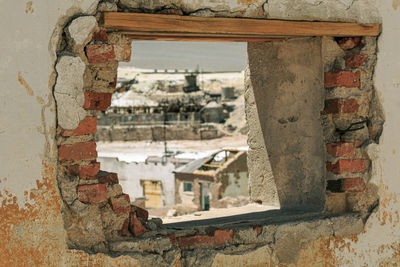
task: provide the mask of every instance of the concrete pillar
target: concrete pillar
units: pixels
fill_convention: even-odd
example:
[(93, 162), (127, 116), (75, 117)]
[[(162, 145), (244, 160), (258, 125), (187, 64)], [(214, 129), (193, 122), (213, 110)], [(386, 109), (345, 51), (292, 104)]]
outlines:
[[(324, 93), (322, 55), (321, 54), (321, 38), (299, 38), (283, 41), (264, 43), (248, 43), (248, 51), (250, 78), (250, 87), (253, 91), (259, 119), (273, 174), (280, 204), (282, 209), (321, 210), (325, 201), (325, 153), (320, 113), (323, 108)], [(259, 176), (251, 176), (250, 183), (258, 183), (252, 179), (259, 179)], [(257, 164), (266, 164), (262, 161)]]

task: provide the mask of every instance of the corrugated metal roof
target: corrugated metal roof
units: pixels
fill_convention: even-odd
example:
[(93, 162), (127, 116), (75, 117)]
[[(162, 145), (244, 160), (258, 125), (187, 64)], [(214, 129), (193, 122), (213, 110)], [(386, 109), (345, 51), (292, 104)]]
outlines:
[(192, 173), (199, 168), (208, 161), (212, 159), (214, 154), (207, 157), (201, 158), (190, 162), (174, 170), (176, 171), (173, 172), (178, 173)]

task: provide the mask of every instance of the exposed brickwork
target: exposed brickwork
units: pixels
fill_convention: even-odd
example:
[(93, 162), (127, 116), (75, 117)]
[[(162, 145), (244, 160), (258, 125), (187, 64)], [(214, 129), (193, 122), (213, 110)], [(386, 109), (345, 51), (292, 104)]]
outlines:
[(98, 173), (100, 169), (100, 164), (99, 162), (95, 162), (88, 165), (80, 165), (79, 168), (79, 177), (83, 179), (89, 179), (95, 177)]
[(59, 147), (58, 151), (58, 155), (59, 161), (71, 161), (90, 160), (94, 160), (97, 158), (96, 143), (92, 141), (91, 142), (77, 143), (70, 145), (63, 145)]
[(78, 197), (81, 202), (86, 203), (98, 203), (103, 201), (106, 200), (106, 196), (107, 188), (106, 184), (91, 184), (89, 185), (79, 185), (77, 189), (78, 191)]
[(96, 132), (97, 122), (97, 118), (94, 116), (87, 116), (86, 118), (82, 120), (76, 129), (72, 130), (63, 130), (62, 132), (62, 136), (68, 137), (69, 136), (74, 136), (90, 134), (95, 134)]
[(339, 87), (359, 87), (360, 85), (360, 71), (353, 72), (351, 71), (339, 71), (337, 72), (326, 72), (325, 75), (325, 86), (326, 88)]
[(118, 176), (118, 174), (114, 173), (112, 173), (104, 171), (99, 171), (99, 172), (96, 177), (96, 178), (100, 183), (111, 184), (115, 184), (119, 183)]
[(119, 235), (124, 236), (128, 236), (130, 232), (129, 233), (129, 228), (130, 218), (127, 218), (124, 222), (122, 227), (120, 231), (119, 230)]
[(98, 110), (105, 111), (111, 104), (111, 100), (112, 94), (110, 93), (97, 93), (89, 91), (84, 92), (85, 99), (83, 107), (83, 108), (93, 110)]
[(355, 155), (355, 144), (353, 143), (331, 143), (326, 145), (327, 151), (327, 152), (333, 156), (337, 157), (341, 156), (354, 157)]
[(149, 214), (147, 210), (137, 206), (133, 205), (131, 205), (134, 210), (136, 210), (137, 216), (143, 220), (146, 221), (148, 221), (148, 218)]
[(334, 174), (338, 174), (346, 172), (356, 173), (357, 172), (362, 172), (366, 170), (367, 166), (365, 160), (359, 159), (340, 159), (335, 163), (327, 162), (327, 170), (333, 172)]
[(368, 55), (364, 54), (361, 54), (357, 55), (349, 55), (345, 56), (345, 64), (346, 68), (350, 69), (357, 68), (363, 65), (367, 61), (368, 57)]
[(347, 178), (342, 180), (342, 191), (345, 192), (363, 192), (366, 190), (366, 186), (362, 178)]
[(215, 244), (216, 246), (220, 246), (231, 243), (232, 242), (233, 234), (233, 230), (231, 229), (227, 230), (215, 230), (214, 234)]
[(138, 237), (142, 235), (143, 233), (147, 231), (147, 229), (145, 228), (137, 217), (136, 212), (132, 212), (134, 213), (131, 213), (130, 227), (130, 230), (132, 234), (134, 237)]
[(253, 227), (254, 231), (255, 229), (256, 235), (257, 236), (259, 236), (262, 232), (262, 227), (260, 226)]
[(114, 46), (109, 44), (92, 44), (86, 46), (86, 54), (89, 62), (92, 63), (103, 63), (113, 61), (115, 60), (115, 57)]
[(108, 41), (108, 37), (106, 31), (104, 30), (100, 30), (96, 32), (93, 35), (93, 40), (95, 41), (99, 41), (103, 42)]
[(203, 235), (194, 235), (196, 236), (178, 237), (177, 239), (179, 247), (183, 248), (187, 248), (195, 246), (210, 246), (214, 245), (214, 238), (213, 236)]
[(110, 201), (111, 206), (113, 210), (116, 214), (122, 214), (131, 212), (130, 199), (129, 195), (125, 194), (123, 194), (123, 195), (111, 198)]
[(347, 50), (360, 46), (362, 46), (362, 38), (360, 37), (344, 37), (346, 38), (341, 38), (338, 40), (338, 44), (343, 50)]
[(358, 100), (354, 99), (346, 99), (348, 100), (342, 99), (330, 99), (325, 101), (325, 105), (324, 109), (323, 114), (328, 114), (349, 113), (353, 113), (358, 112), (359, 108)]

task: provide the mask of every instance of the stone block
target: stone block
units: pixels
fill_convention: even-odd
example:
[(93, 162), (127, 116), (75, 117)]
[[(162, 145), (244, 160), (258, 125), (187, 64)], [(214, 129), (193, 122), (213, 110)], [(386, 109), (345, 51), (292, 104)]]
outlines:
[(90, 40), (92, 37), (92, 35), (95, 30), (97, 26), (97, 21), (95, 17), (91, 16), (82, 16), (73, 20), (70, 24), (66, 30), (67, 34), (71, 40), (73, 45), (79, 46), (83, 46), (87, 44)]
[(84, 62), (79, 57), (67, 56), (61, 56), (56, 65), (56, 70), (58, 74), (54, 92), (55, 97), (57, 104), (58, 125), (67, 130), (76, 129), (82, 119), (86, 118), (86, 112), (82, 107), (84, 101), (83, 82), (83, 78), (86, 66)]

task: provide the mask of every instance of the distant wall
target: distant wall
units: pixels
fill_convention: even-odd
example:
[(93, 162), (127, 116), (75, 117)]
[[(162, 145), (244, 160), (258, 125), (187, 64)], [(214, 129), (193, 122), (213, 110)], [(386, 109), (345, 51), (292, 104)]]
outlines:
[(175, 168), (173, 164), (169, 163), (165, 165), (152, 163), (150, 164), (140, 162), (140, 163), (133, 162), (131, 163), (117, 160), (119, 159), (113, 158), (99, 157), (98, 160), (101, 164), (103, 170), (118, 173), (119, 179), (119, 183), (122, 187), (124, 192), (130, 195), (132, 202), (136, 198), (143, 197), (143, 188), (140, 183), (140, 180), (154, 180), (161, 181), (162, 185), (162, 196), (163, 206), (167, 206), (172, 207), (175, 203), (175, 189), (174, 174), (172, 173)]
[(169, 125), (165, 127), (159, 124), (160, 125), (144, 125), (116, 126), (112, 127), (108, 126), (97, 126), (96, 140), (103, 141), (140, 141), (144, 140), (153, 141), (174, 140), (204, 140), (217, 138), (223, 136), (223, 135), (214, 125)]

